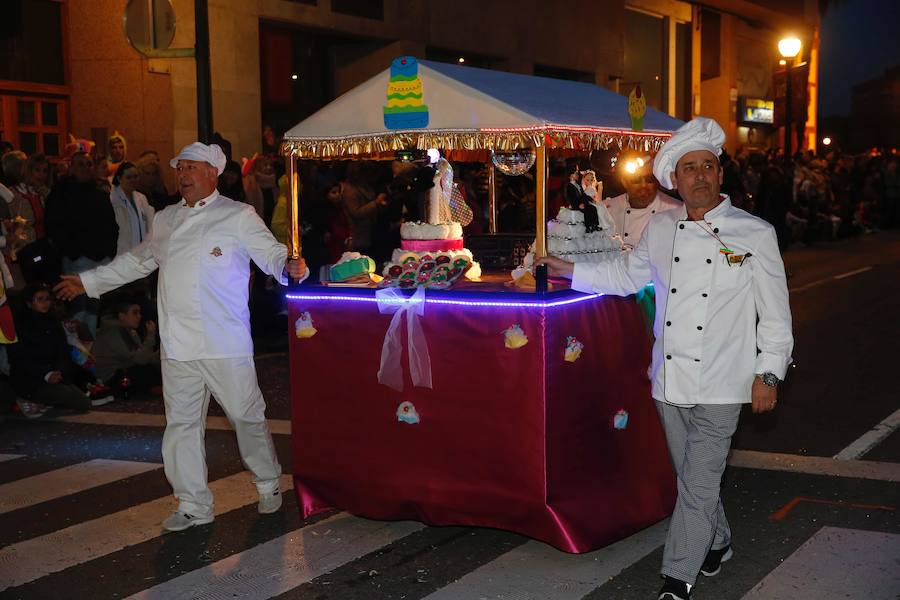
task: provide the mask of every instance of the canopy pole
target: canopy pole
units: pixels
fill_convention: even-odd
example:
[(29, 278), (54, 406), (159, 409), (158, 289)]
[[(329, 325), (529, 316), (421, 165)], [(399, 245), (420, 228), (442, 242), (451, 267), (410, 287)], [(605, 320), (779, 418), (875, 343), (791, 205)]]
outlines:
[(489, 233), (493, 234), (497, 233), (497, 209), (496, 186), (496, 174), (492, 156), (494, 152), (491, 152), (491, 158), (488, 163), (488, 167), (489, 213)]
[(299, 174), (297, 167), (297, 159), (292, 151), (287, 157), (287, 167), (289, 175), (290, 199), (288, 210), (288, 217), (290, 225), (290, 235), (289, 254), (292, 259), (299, 259), (301, 254), (301, 244), (299, 226), (299, 189), (300, 185)]
[(535, 257), (546, 257), (546, 172), (547, 164), (546, 149), (543, 144), (535, 147), (536, 185), (535, 193), (536, 203), (536, 224), (535, 247)]

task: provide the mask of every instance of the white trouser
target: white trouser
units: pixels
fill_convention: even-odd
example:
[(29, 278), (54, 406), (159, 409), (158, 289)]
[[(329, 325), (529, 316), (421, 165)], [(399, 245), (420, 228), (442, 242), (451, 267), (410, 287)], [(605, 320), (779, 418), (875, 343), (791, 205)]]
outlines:
[(253, 481), (261, 494), (277, 490), (281, 469), (265, 419), (265, 403), (260, 390), (252, 357), (188, 361), (162, 360), (162, 374), (167, 423), (162, 443), (162, 451), (165, 473), (179, 501), (179, 510), (198, 517), (213, 516), (213, 496), (207, 484), (207, 471), (204, 440), (207, 410), (211, 393), (223, 409), (236, 433), (241, 456), (244, 463), (253, 475)]

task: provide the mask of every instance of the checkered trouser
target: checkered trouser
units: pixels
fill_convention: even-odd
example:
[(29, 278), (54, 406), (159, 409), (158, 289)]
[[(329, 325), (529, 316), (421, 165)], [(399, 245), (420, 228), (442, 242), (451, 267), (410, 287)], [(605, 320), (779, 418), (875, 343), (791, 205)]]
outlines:
[(691, 408), (684, 408), (656, 401), (657, 409), (666, 434), (668, 447), (677, 476), (678, 499), (671, 519), (664, 551), (661, 573), (694, 585), (708, 550), (722, 548), (731, 543), (731, 533), (720, 498), (720, 485), (732, 436), (736, 428), (742, 404), (697, 405)]

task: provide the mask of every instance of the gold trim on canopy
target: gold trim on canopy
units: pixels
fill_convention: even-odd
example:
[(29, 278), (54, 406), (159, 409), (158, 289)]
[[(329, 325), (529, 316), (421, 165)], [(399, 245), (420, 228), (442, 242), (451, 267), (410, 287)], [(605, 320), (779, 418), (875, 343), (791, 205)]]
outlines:
[(438, 148), (444, 150), (483, 150), (508, 151), (524, 148), (544, 147), (588, 151), (616, 146), (620, 149), (630, 149), (656, 152), (672, 134), (667, 132), (637, 132), (625, 130), (555, 125), (548, 125), (534, 128), (463, 130), (411, 130), (332, 138), (285, 138), (281, 148), (281, 153), (303, 159), (336, 159), (387, 153), (401, 150)]

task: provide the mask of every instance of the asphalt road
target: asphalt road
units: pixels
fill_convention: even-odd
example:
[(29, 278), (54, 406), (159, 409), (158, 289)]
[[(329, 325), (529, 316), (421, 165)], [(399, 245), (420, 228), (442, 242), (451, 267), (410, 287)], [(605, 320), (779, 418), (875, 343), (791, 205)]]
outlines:
[[(209, 478), (218, 491), (216, 522), (178, 534), (161, 535), (157, 523), (174, 506), (161, 467), (162, 405), (158, 399), (131, 399), (80, 417), (58, 413), (36, 421), (9, 419), (0, 424), (0, 598), (150, 598), (421, 599), (656, 599), (665, 521), (596, 553), (573, 556), (508, 532), (466, 527), (426, 527), (416, 523), (380, 523), (334, 511), (303, 522), (290, 492), (281, 513), (264, 518), (256, 515), (254, 494), (243, 473), (233, 435), (220, 420), (211, 419), (207, 435)], [(723, 497), (734, 531), (735, 556), (718, 576), (698, 582), (695, 599), (896, 599), (900, 591), (896, 557), (900, 555), (900, 435), (896, 428), (899, 405), (893, 344), (900, 338), (900, 234), (882, 232), (860, 238), (790, 250), (786, 256), (795, 333), (795, 359), (776, 414), (743, 416), (723, 483)], [(291, 473), (287, 364), (281, 337), (260, 336), (257, 364), (283, 472)], [(278, 323), (273, 310), (256, 322), (261, 329)]]

